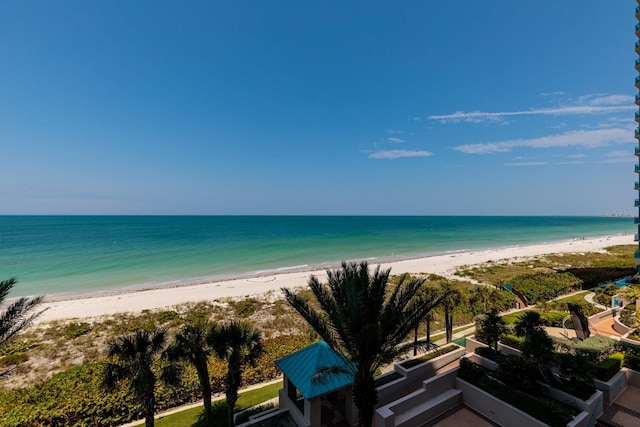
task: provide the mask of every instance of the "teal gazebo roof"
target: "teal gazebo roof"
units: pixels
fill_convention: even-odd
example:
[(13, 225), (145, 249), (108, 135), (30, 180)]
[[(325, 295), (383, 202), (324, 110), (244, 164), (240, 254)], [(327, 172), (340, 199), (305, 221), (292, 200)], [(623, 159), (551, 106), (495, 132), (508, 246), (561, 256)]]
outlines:
[(337, 367), (350, 372), (354, 371), (353, 364), (333, 350), (324, 341), (320, 341), (275, 361), (276, 365), (295, 386), (307, 400), (340, 389), (353, 383), (353, 374), (329, 372), (320, 379), (312, 379), (322, 368)]

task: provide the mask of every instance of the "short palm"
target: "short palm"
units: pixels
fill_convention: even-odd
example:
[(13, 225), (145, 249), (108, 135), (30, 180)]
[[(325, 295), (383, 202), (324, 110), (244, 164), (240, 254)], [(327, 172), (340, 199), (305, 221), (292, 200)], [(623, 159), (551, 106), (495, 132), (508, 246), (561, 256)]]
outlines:
[(211, 354), (211, 350), (207, 342), (207, 338), (213, 327), (211, 323), (202, 321), (190, 325), (186, 325), (175, 335), (173, 343), (165, 350), (164, 355), (168, 360), (174, 362), (181, 361), (185, 361), (193, 365), (197, 373), (203, 398), (204, 412), (205, 423), (209, 424), (213, 420), (211, 399), (212, 392), (208, 366), (208, 360)]
[(374, 407), (378, 398), (374, 380), (375, 371), (383, 365), (389, 363), (398, 355), (412, 346), (411, 342), (406, 345), (406, 338), (438, 302), (432, 294), (431, 299), (414, 297), (425, 280), (409, 279), (405, 276), (395, 288), (391, 289), (388, 282), (390, 270), (380, 271), (379, 266), (370, 276), (367, 263), (343, 263), (341, 269), (328, 272), (328, 284), (321, 284), (315, 276), (311, 277), (308, 283), (319, 305), (319, 311), (290, 290), (283, 289), (287, 300), (303, 317), (329, 346), (347, 357), (353, 362), (354, 370), (353, 399), (358, 410), (359, 424), (365, 426), (372, 425)]
[(225, 379), (225, 392), (228, 409), (228, 421), (230, 426), (234, 426), (234, 412), (242, 379), (243, 370), (246, 365), (254, 365), (258, 359), (264, 352), (261, 335), (253, 326), (246, 322), (238, 322), (234, 321), (211, 330), (207, 340), (216, 356), (227, 363), (228, 370)]
[[(111, 389), (121, 381), (128, 381), (130, 392), (139, 399), (142, 411), (145, 417), (145, 426), (150, 427), (154, 426), (155, 400), (155, 388), (158, 377), (155, 372), (154, 366), (163, 350), (166, 340), (167, 332), (162, 328), (151, 333), (144, 331), (137, 331), (135, 335), (119, 337), (109, 342), (108, 355), (111, 360), (106, 363), (103, 373), (102, 383), (105, 388)], [(174, 365), (168, 365), (162, 372), (161, 379), (169, 383), (175, 383), (178, 377)]]

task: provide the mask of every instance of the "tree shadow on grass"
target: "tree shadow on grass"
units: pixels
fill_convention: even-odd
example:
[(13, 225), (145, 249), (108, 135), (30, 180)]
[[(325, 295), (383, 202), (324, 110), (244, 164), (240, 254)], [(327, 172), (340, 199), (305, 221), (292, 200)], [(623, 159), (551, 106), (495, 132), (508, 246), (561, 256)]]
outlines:
[(199, 413), (197, 422), (191, 425), (191, 427), (228, 427), (228, 407), (225, 401), (213, 403), (212, 410), (213, 420), (209, 423), (206, 422), (204, 418), (204, 409)]

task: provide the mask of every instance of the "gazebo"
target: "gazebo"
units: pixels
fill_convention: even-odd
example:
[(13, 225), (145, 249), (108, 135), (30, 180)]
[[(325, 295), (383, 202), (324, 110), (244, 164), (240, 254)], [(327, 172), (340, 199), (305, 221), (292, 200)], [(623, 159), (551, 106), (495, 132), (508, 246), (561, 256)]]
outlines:
[[(357, 413), (353, 404), (352, 393), (353, 375), (346, 372), (353, 372), (353, 365), (348, 359), (330, 348), (324, 341), (320, 341), (275, 361), (276, 365), (284, 374), (283, 388), (279, 391), (279, 406), (281, 410), (288, 409), (291, 416), (298, 426), (303, 427), (309, 426), (318, 427), (324, 425), (335, 425), (345, 422), (350, 426), (357, 422)], [(323, 371), (325, 368), (338, 368), (331, 371)]]

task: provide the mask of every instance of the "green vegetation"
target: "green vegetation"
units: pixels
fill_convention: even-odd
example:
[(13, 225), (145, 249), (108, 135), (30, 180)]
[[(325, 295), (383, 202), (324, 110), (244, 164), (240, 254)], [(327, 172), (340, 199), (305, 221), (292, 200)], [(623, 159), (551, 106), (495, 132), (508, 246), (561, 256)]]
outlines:
[[(237, 411), (243, 411), (261, 404), (278, 396), (279, 389), (283, 386), (280, 382), (276, 383), (240, 393), (236, 405)], [(203, 420), (204, 414), (202, 408), (198, 407), (189, 409), (165, 416), (156, 420), (155, 425), (158, 427), (174, 427), (197, 426), (204, 426)], [(228, 408), (223, 398), (212, 401), (212, 411), (213, 417), (217, 420), (220, 427), (226, 426)]]
[(73, 322), (65, 325), (62, 331), (64, 337), (68, 339), (73, 339), (79, 337), (88, 333), (91, 331), (91, 325), (86, 322), (77, 323)]
[(537, 419), (553, 427), (564, 427), (580, 412), (575, 408), (547, 398), (542, 398), (525, 393), (518, 389), (499, 382), (486, 375), (486, 370), (480, 366), (475, 364), (467, 359), (461, 359), (459, 376), (466, 381), (478, 387), (517, 408), (527, 413)]
[(410, 359), (399, 364), (404, 368), (408, 369), (426, 362), (435, 358), (454, 351), (460, 347), (453, 345), (448, 346), (444, 347), (431, 351), (424, 355), (416, 358)]

